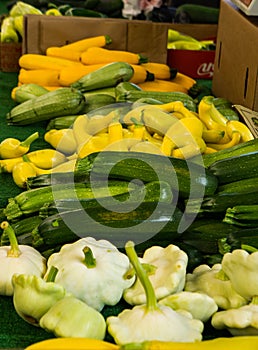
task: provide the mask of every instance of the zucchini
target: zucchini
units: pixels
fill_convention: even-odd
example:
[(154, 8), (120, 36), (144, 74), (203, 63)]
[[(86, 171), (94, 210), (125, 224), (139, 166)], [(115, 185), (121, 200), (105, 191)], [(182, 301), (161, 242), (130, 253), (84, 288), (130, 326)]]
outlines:
[(234, 232), (235, 228), (233, 225), (229, 225), (225, 223), (218, 219), (210, 218), (197, 218), (188, 228), (182, 235), (180, 240), (185, 243), (190, 245), (196, 248), (204, 254), (217, 254), (219, 251), (219, 246), (218, 244), (220, 239), (226, 238), (232, 232)]
[(254, 205), (239, 205), (228, 208), (226, 211), (225, 218), (224, 216), (223, 222), (230, 224), (235, 224), (236, 226), (247, 227), (258, 227), (258, 204)]
[(249, 178), (256, 177), (258, 173), (258, 150), (253, 152), (245, 153), (244, 154), (236, 155), (226, 159), (222, 159), (215, 162), (207, 168), (217, 177), (219, 184), (224, 184), (240, 180)]
[(190, 3), (185, 3), (176, 8), (175, 17), (175, 22), (182, 23), (198, 23), (216, 24), (218, 23), (219, 15), (219, 8), (215, 7), (208, 6)]
[(244, 228), (236, 229), (228, 234), (227, 239), (227, 244), (229, 244), (231, 248), (231, 250), (238, 249), (245, 249), (248, 247), (253, 247), (257, 249), (258, 249), (258, 225), (257, 227), (249, 228)]
[(200, 196), (200, 192), (206, 195), (214, 194), (217, 188), (217, 179), (210, 171), (199, 165), (192, 163), (188, 160), (139, 152), (126, 152), (111, 151), (107, 152), (94, 153), (87, 156), (83, 164), (87, 164), (87, 168), (90, 172), (92, 176), (109, 176), (109, 178), (128, 180), (138, 179), (143, 182), (158, 181), (163, 181), (169, 183), (174, 192), (179, 194), (180, 197), (184, 198)]
[(26, 101), (12, 108), (10, 112), (7, 113), (6, 117), (8, 125), (27, 125), (38, 122), (43, 121), (49, 120), (55, 117), (78, 114), (85, 106), (86, 100), (83, 94), (78, 90), (70, 87), (66, 88), (65, 87), (52, 91), (48, 92), (43, 95)]
[(217, 161), (225, 159), (225, 160), (230, 158), (233, 157), (237, 157), (243, 154), (243, 155), (252, 153), (257, 152), (258, 152), (258, 139), (254, 139), (249, 141), (241, 143), (240, 143), (232, 147), (225, 149), (209, 154), (204, 154), (202, 158), (203, 158), (203, 163), (205, 167), (209, 167), (210, 166)]
[[(33, 229), (35, 229), (43, 220), (40, 216), (36, 215), (32, 215), (16, 222), (11, 223), (19, 243), (19, 236), (21, 236), (25, 237), (25, 235), (30, 235)], [(10, 244), (9, 240), (8, 235), (3, 233), (1, 237), (1, 245), (8, 245)]]
[(258, 177), (253, 177), (255, 178), (247, 178), (240, 180), (221, 185), (218, 186), (217, 191), (219, 193), (245, 193), (254, 191), (257, 189), (257, 185)]
[(116, 91), (116, 101), (119, 102), (134, 102), (140, 99), (145, 98), (150, 98), (155, 99), (163, 103), (167, 103), (175, 101), (179, 101), (183, 102), (184, 106), (190, 110), (196, 112), (197, 110), (197, 106), (193, 98), (191, 97), (187, 94), (183, 92), (170, 92), (154, 91), (134, 90), (127, 90), (129, 91), (119, 92), (121, 91)]
[(80, 237), (86, 237), (90, 231), (90, 235), (97, 239), (106, 239), (110, 241), (118, 247), (124, 247), (125, 242), (131, 239), (137, 244), (156, 237), (158, 240), (168, 235), (171, 240), (179, 237), (181, 235), (177, 232), (182, 216), (182, 212), (172, 204), (153, 202), (142, 202), (138, 207), (122, 213), (120, 205), (113, 206), (108, 210), (100, 206), (97, 211), (96, 208), (80, 209), (68, 211), (50, 216), (43, 220), (33, 234), (33, 246), (40, 250), (44, 250), (76, 240)]
[(39, 214), (42, 217), (46, 217), (60, 212), (76, 210), (82, 208), (87, 209), (95, 207), (96, 208), (101, 205), (107, 207), (108, 207), (114, 204), (114, 198), (116, 203), (120, 202), (131, 201), (126, 203), (136, 205), (143, 201), (146, 203), (149, 202), (151, 203), (157, 201), (155, 202), (171, 203), (173, 198), (173, 194), (170, 186), (166, 183), (162, 183), (157, 181), (153, 181), (142, 186), (138, 186), (130, 191), (131, 192), (120, 193), (113, 196), (109, 196), (101, 198), (101, 203), (99, 198), (88, 198), (79, 200), (74, 198), (66, 198), (55, 201), (42, 207)]
[(125, 82), (121, 82), (115, 86), (115, 97), (118, 97), (119, 95), (128, 91), (143, 91), (137, 84), (127, 81)]
[(90, 95), (90, 93), (86, 98), (86, 102), (85, 106), (81, 112), (82, 113), (87, 113), (95, 110), (102, 107), (116, 103), (116, 101), (115, 97), (112, 96), (107, 94), (103, 94), (99, 93), (101, 94), (94, 94)]
[(85, 0), (84, 4), (83, 5), (84, 8), (87, 9), (95, 9), (98, 4), (100, 0)]
[(227, 118), (225, 119), (231, 120), (235, 120), (239, 121), (239, 115), (236, 111), (231, 108), (218, 108), (218, 109), (223, 116)]
[(226, 192), (221, 192), (217, 193), (212, 196), (206, 196), (203, 198), (196, 199), (192, 199), (188, 200), (187, 205), (187, 213), (190, 214), (195, 214), (195, 215), (204, 213), (208, 213), (217, 214), (215, 213), (225, 214), (226, 210), (230, 207), (243, 204), (243, 203), (248, 204), (258, 204), (258, 189), (257, 184), (253, 186), (253, 190), (244, 191)]
[(98, 89), (85, 92), (84, 95), (86, 99), (86, 102), (88, 97), (94, 95), (103, 94), (111, 96), (115, 98), (115, 87), (108, 87), (106, 88), (102, 88)]
[(107, 15), (104, 14), (100, 12), (90, 9), (83, 8), (79, 7), (71, 7), (66, 11), (64, 15), (67, 16), (72, 16), (89, 17), (94, 17), (103, 18), (107, 18)]
[(222, 97), (214, 97), (213, 102), (213, 103), (217, 109), (226, 108), (230, 108), (232, 107), (232, 103), (227, 99)]
[(90, 176), (89, 174), (85, 172), (85, 174), (78, 174), (75, 172), (60, 172), (62, 173), (48, 174), (43, 174), (27, 178), (26, 184), (27, 188), (27, 189), (31, 189), (36, 188), (47, 186), (59, 184), (64, 184), (78, 182), (85, 182), (90, 181)]
[(220, 213), (225, 214), (228, 209), (235, 206), (244, 204), (247, 205), (251, 205), (258, 204), (258, 187), (257, 185), (258, 177), (254, 178), (249, 178), (218, 186), (217, 191), (214, 195), (198, 199), (189, 200), (187, 204), (188, 206), (189, 213), (201, 214), (202, 213)]
[(71, 84), (71, 87), (79, 90), (83, 92), (94, 90), (107, 87), (114, 87), (119, 83), (123, 81), (129, 81), (133, 77), (134, 71), (130, 64), (123, 62), (112, 62), (84, 76), (75, 82)]
[(5, 210), (5, 214), (8, 220), (15, 220), (26, 215), (39, 212), (42, 206), (47, 203), (51, 203), (55, 200), (66, 198), (78, 198), (78, 200), (85, 198), (97, 198), (124, 193), (129, 191), (128, 182), (124, 181), (114, 181), (110, 180), (107, 185), (105, 181), (94, 181), (83, 183), (76, 183), (58, 184), (32, 189), (22, 192), (13, 198), (10, 198)]
[(97, 6), (96, 4), (95, 10), (106, 14), (108, 15), (108, 17), (112, 18), (111, 14), (116, 11), (121, 10), (123, 9), (124, 5), (123, 1), (121, 0), (99, 0)]
[(50, 174), (43, 174), (36, 176), (28, 178), (27, 183), (28, 188), (31, 189), (45, 186), (49, 186), (59, 184), (59, 185), (64, 184), (68, 184), (68, 183), (72, 184), (75, 182), (84, 182), (86, 183), (90, 181), (90, 171), (95, 157), (97, 157), (98, 153), (94, 153), (91, 157), (91, 160), (87, 157), (83, 158), (82, 159), (78, 158), (72, 172), (66, 172)]
[(57, 129), (70, 128), (77, 117), (78, 115), (68, 115), (66, 116), (62, 116), (50, 119), (47, 124), (46, 129), (47, 131), (53, 129)]

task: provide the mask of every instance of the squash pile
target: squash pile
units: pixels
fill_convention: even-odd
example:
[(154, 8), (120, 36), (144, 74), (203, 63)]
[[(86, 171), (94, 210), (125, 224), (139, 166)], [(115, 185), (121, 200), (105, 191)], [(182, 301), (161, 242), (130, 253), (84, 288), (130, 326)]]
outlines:
[(116, 62), (126, 62), (132, 66), (134, 73), (130, 82), (140, 85), (143, 90), (152, 91), (181, 91), (187, 93), (189, 88), (195, 84), (195, 80), (171, 68), (166, 64), (155, 62), (148, 62), (148, 58), (141, 55), (125, 51), (108, 49), (108, 45), (113, 41), (108, 35), (101, 35), (99, 36), (86, 38), (60, 47), (48, 47), (45, 54), (23, 54), (20, 58), (19, 62), (20, 68), (18, 79), (18, 85), (32, 83), (43, 86), (49, 90), (51, 90), (70, 85), (85, 75), (100, 68), (109, 63)]

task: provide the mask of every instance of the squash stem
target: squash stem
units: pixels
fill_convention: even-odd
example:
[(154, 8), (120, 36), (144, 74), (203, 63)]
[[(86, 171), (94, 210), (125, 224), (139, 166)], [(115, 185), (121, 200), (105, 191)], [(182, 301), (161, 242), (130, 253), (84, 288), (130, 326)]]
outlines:
[(1, 227), (4, 231), (4, 233), (8, 235), (8, 237), (10, 244), (10, 248), (7, 254), (8, 257), (19, 257), (21, 254), (16, 236), (14, 231), (10, 224), (6, 221), (4, 221), (1, 223)]
[(143, 287), (145, 291), (147, 301), (146, 304), (148, 311), (153, 311), (158, 309), (157, 299), (156, 298), (154, 289), (149, 279), (148, 274), (145, 269), (140, 262), (134, 248), (134, 244), (132, 241), (128, 241), (125, 245), (125, 247), (126, 253), (136, 272), (136, 274), (142, 284)]
[(84, 262), (87, 267), (88, 268), (92, 268), (96, 267), (96, 260), (93, 255), (93, 253), (90, 247), (86, 246), (83, 248), (84, 258)]
[(55, 279), (58, 272), (58, 270), (55, 266), (51, 266), (51, 267), (46, 279), (46, 282), (55, 282)]
[(256, 295), (257, 296), (253, 296), (251, 302), (252, 305), (258, 305), (258, 296)]
[(38, 132), (35, 132), (23, 141), (20, 144), (21, 147), (29, 147), (33, 141), (35, 141), (37, 138), (38, 140), (39, 134)]

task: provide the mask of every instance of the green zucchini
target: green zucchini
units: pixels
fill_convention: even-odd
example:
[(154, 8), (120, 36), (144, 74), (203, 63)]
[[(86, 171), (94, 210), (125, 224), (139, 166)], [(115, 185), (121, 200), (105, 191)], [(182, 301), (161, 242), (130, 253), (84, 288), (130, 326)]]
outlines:
[(86, 99), (86, 102), (88, 97), (94, 95), (103, 94), (111, 96), (115, 98), (115, 87), (108, 87), (106, 88), (102, 88), (98, 89), (85, 92), (84, 95)]
[(115, 97), (112, 96), (107, 94), (103, 94), (99, 93), (100, 94), (96, 94), (88, 95), (86, 98), (86, 102), (85, 106), (81, 112), (82, 113), (87, 113), (95, 110), (102, 107), (116, 103), (116, 101)]
[(5, 214), (8, 220), (16, 220), (25, 215), (29, 215), (33, 213), (37, 213), (41, 208), (41, 207), (47, 203), (51, 203), (55, 200), (66, 198), (78, 198), (78, 200), (84, 198), (97, 198), (128, 192), (129, 190), (129, 184), (125, 181), (114, 181), (110, 180), (107, 185), (105, 181), (94, 181), (82, 183), (75, 183), (59, 184), (36, 188), (25, 191), (22, 192), (13, 198), (10, 198), (5, 210)]
[(123, 82), (121, 82), (115, 86), (115, 97), (118, 97), (119, 95), (128, 91), (143, 91), (137, 84), (127, 81)]
[(90, 172), (92, 176), (109, 176), (109, 178), (116, 178), (130, 181), (136, 179), (144, 182), (157, 181), (163, 181), (169, 183), (174, 192), (179, 194), (180, 198), (199, 197), (201, 192), (205, 195), (214, 194), (217, 188), (217, 178), (202, 166), (192, 163), (188, 160), (145, 153), (137, 152), (126, 152), (110, 151), (108, 152), (101, 152), (98, 154), (92, 154), (87, 157), (88, 163), (84, 162), (88, 168), (91, 167)]
[(245, 249), (249, 247), (253, 247), (257, 249), (258, 249), (258, 225), (257, 227), (249, 228), (242, 228), (236, 229), (228, 234), (227, 239), (227, 243), (231, 246), (231, 250), (238, 249)]
[(175, 21), (181, 23), (199, 23), (216, 24), (218, 23), (219, 15), (219, 8), (215, 7), (208, 6), (191, 3), (186, 3), (181, 5), (176, 8), (175, 17)]
[(258, 188), (257, 184), (258, 180), (258, 176), (251, 178), (244, 178), (244, 179), (228, 183), (221, 185), (218, 186), (217, 191), (219, 193), (245, 193), (254, 191)]
[(258, 227), (258, 204), (250, 205), (246, 205), (242, 204), (244, 205), (239, 205), (231, 207), (226, 210), (225, 216), (223, 220), (223, 222), (231, 224), (235, 224), (236, 226), (247, 227)]
[(90, 171), (92, 167), (92, 163), (95, 157), (97, 157), (98, 153), (93, 153), (90, 159), (87, 157), (81, 158), (83, 159), (78, 158), (75, 165), (73, 172), (69, 172), (49, 174), (42, 174), (37, 176), (31, 177), (27, 179), (27, 187), (30, 189), (46, 186), (49, 186), (59, 184), (59, 185), (64, 184), (68, 184), (68, 183), (72, 184), (75, 182), (81, 182), (86, 183), (90, 181)]
[(109, 211), (103, 207), (95, 208), (81, 209), (64, 212), (61, 214), (55, 214), (44, 219), (33, 234), (34, 236), (33, 246), (40, 250), (44, 249), (48, 249), (58, 245), (74, 241), (89, 234), (97, 239), (106, 239), (112, 242), (119, 247), (124, 247), (125, 242), (131, 239), (137, 244), (144, 242), (149, 239), (169, 237), (171, 240), (181, 236), (178, 232), (178, 227), (182, 217), (182, 212), (172, 204), (153, 202), (144, 202), (134, 209), (122, 213), (120, 205), (114, 205)]
[(251, 188), (248, 190), (242, 192), (237, 190), (234, 192), (219, 192), (211, 196), (206, 196), (203, 198), (196, 199), (192, 199), (188, 200), (187, 205), (188, 214), (192, 214), (213, 213), (213, 214), (218, 213), (225, 214), (226, 210), (230, 207), (243, 204), (243, 203), (248, 204), (258, 204), (258, 188), (257, 184), (253, 184), (253, 191)]
[(210, 154), (206, 154), (202, 156), (204, 166), (207, 167), (211, 166), (211, 165), (217, 161), (231, 158), (232, 157), (237, 157), (241, 155), (246, 155), (251, 153), (258, 152), (258, 139), (254, 139), (249, 141), (241, 143), (240, 143), (232, 147), (215, 152)]
[(122, 0), (99, 0), (97, 6), (96, 4), (95, 10), (106, 14), (108, 15), (108, 17), (112, 18), (112, 13), (119, 10), (122, 10), (124, 6), (124, 4)]
[(101, 205), (102, 206), (108, 207), (114, 204), (114, 199), (116, 203), (129, 201), (131, 202), (127, 202), (130, 206), (131, 204), (135, 205), (144, 201), (145, 203), (160, 202), (167, 203), (171, 203), (173, 199), (173, 194), (170, 186), (164, 182), (155, 181), (142, 185), (137, 186), (129, 192), (120, 193), (112, 196), (108, 196), (101, 198), (83, 198), (79, 200), (75, 198), (67, 198), (56, 200), (52, 203), (48, 203), (41, 208), (39, 214), (41, 217), (45, 217), (61, 212), (76, 210), (81, 208), (88, 209), (93, 207), (97, 208)]
[(94, 10), (98, 4), (100, 0), (85, 0), (84, 4), (83, 5), (84, 8), (86, 9), (90, 9)]
[(77, 117), (79, 115), (70, 115), (68, 116), (62, 116), (50, 119), (47, 124), (46, 129), (47, 131), (53, 129), (57, 129), (57, 130), (65, 128), (70, 128)]
[(193, 98), (188, 95), (188, 94), (181, 92), (169, 92), (155, 91), (133, 90), (129, 90), (123, 92), (117, 91), (116, 94), (116, 101), (119, 102), (134, 102), (142, 98), (152, 98), (157, 100), (163, 103), (167, 103), (175, 101), (182, 101), (185, 107), (192, 111), (196, 112), (197, 110), (197, 106)]
[(129, 63), (123, 62), (112, 62), (84, 76), (75, 82), (71, 84), (71, 87), (79, 90), (83, 92), (99, 89), (99, 88), (112, 87), (116, 86), (119, 83), (123, 81), (129, 81), (132, 77), (134, 73), (133, 69)]
[(244, 179), (256, 177), (258, 173), (258, 151), (253, 151), (255, 152), (251, 152), (238, 155), (232, 156), (230, 158), (218, 160), (209, 166), (208, 169), (217, 177), (219, 184), (224, 184)]
[(222, 97), (214, 97), (213, 102), (213, 103), (217, 109), (226, 108), (230, 108), (232, 107), (232, 103), (227, 99)]
[(72, 7), (68, 9), (67, 10), (64, 15), (67, 16), (72, 16), (89, 17), (94, 17), (103, 18), (107, 18), (107, 15), (104, 14), (100, 12), (90, 9), (83, 8), (77, 7)]
[[(19, 236), (21, 236), (30, 235), (33, 229), (34, 229), (41, 223), (43, 219), (40, 216), (36, 215), (31, 215), (31, 216), (24, 218), (23, 219), (16, 222), (11, 223), (13, 229), (18, 240), (19, 242)], [(8, 235), (3, 233), (1, 237), (1, 245), (8, 245), (10, 244), (9, 240)]]
[(27, 125), (38, 122), (43, 121), (49, 120), (55, 117), (63, 116), (68, 115), (75, 115), (79, 113), (85, 106), (86, 100), (84, 96), (79, 90), (70, 87), (64, 88), (66, 87), (55, 90), (45, 93), (45, 94), (26, 101), (14, 107), (7, 113), (6, 117), (8, 125)]
[(236, 111), (231, 108), (218, 108), (218, 109), (220, 112), (226, 119), (231, 120), (235, 120), (239, 121), (239, 115)]
[(196, 248), (204, 254), (215, 254), (219, 253), (219, 246), (218, 244), (220, 239), (227, 238), (228, 235), (236, 229), (233, 225), (229, 225), (225, 223), (218, 219), (210, 218), (203, 218), (197, 218), (188, 228), (181, 236), (180, 240), (181, 240), (185, 243), (190, 245)]
[(37, 188), (42, 187), (59, 184), (64, 184), (78, 182), (85, 182), (90, 181), (90, 176), (89, 174), (85, 172), (84, 174), (78, 174), (75, 172), (61, 172), (63, 173), (47, 174), (43, 174), (27, 178), (26, 185), (27, 185), (27, 189), (33, 189)]

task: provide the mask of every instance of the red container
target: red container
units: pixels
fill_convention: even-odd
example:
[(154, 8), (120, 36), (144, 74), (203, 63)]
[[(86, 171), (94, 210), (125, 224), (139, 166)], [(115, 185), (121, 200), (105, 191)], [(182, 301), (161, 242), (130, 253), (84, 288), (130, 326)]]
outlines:
[(178, 69), (178, 71), (191, 77), (194, 79), (212, 79), (213, 75), (214, 67), (215, 54), (215, 50), (204, 51), (200, 50), (201, 51), (187, 50), (182, 50), (168, 49), (167, 64), (171, 67)]

